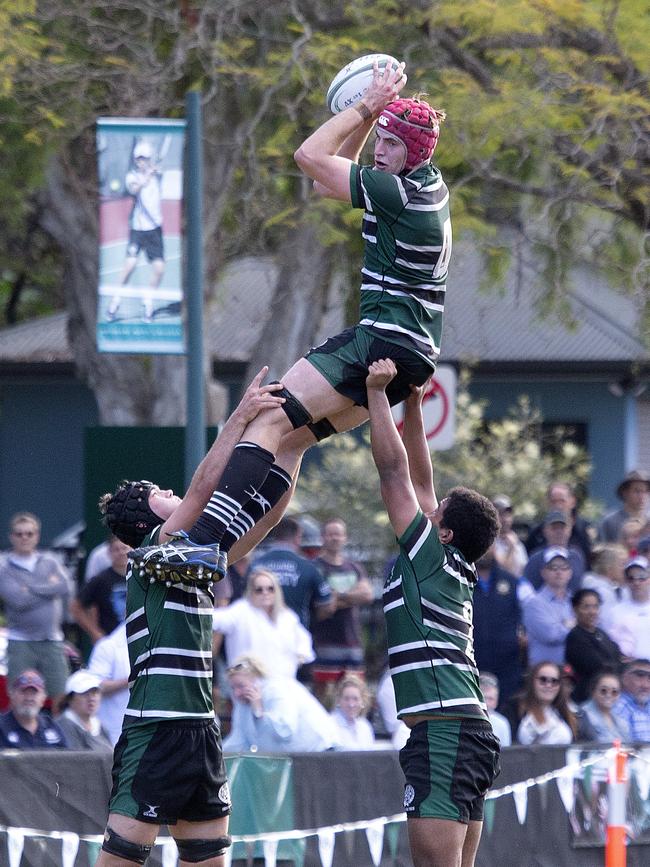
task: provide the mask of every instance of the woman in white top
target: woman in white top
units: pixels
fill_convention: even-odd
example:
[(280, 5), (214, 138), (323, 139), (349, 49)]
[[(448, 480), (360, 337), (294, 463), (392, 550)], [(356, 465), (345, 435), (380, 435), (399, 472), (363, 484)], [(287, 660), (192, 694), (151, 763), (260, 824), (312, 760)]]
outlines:
[(232, 666), (234, 660), (244, 654), (253, 654), (267, 660), (275, 677), (295, 677), (298, 667), (315, 659), (311, 635), (302, 625), (298, 617), (284, 602), (282, 589), (274, 572), (260, 568), (253, 570), (249, 576), (244, 597), (224, 608), (215, 609), (213, 616), (213, 652), (217, 653), (225, 635), (225, 647), (227, 666)]
[(340, 743), (342, 749), (357, 750), (373, 749), (375, 745), (375, 735), (371, 724), (365, 716), (365, 712), (368, 706), (368, 694), (365, 685), (361, 679), (354, 675), (344, 675), (337, 684), (336, 695), (336, 706), (330, 715), (336, 725)]
[(539, 662), (530, 671), (526, 688), (519, 709), (523, 715), (517, 731), (517, 742), (524, 745), (537, 744), (568, 744), (573, 742), (576, 731), (576, 723), (575, 716), (569, 708), (561, 687), (561, 673), (558, 665), (552, 662)]

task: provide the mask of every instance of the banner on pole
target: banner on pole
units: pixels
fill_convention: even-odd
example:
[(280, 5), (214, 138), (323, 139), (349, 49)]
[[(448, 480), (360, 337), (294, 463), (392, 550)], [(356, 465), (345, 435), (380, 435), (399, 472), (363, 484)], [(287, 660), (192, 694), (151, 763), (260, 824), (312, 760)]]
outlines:
[(97, 124), (97, 145), (100, 211), (99, 216), (100, 235), (97, 319), (97, 347), (100, 352), (122, 353), (181, 354), (185, 352), (182, 319), (182, 220), (184, 120), (120, 118), (99, 118)]

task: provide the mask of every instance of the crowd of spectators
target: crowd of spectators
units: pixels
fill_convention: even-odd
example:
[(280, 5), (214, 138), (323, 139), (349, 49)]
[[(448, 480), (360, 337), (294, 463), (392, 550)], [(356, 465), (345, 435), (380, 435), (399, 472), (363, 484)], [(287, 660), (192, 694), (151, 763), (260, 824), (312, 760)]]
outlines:
[[(501, 744), (566, 744), (576, 741), (608, 742), (614, 739), (650, 741), (650, 477), (633, 470), (617, 486), (621, 506), (593, 524), (580, 515), (575, 494), (570, 484), (559, 480), (548, 487), (546, 513), (524, 531), (507, 494), (493, 497), (502, 528), (493, 546), (476, 564), (478, 580), (474, 595), (474, 653), (488, 712)], [(284, 517), (265, 544), (229, 568), (226, 578), (216, 586), (213, 630), (215, 706), (226, 732), (225, 750), (271, 752), (402, 747), (409, 732), (397, 719), (389, 672), (367, 672), (367, 629), (376, 622), (367, 613), (380, 602), (379, 588), (369, 579), (365, 565), (350, 556), (345, 519), (334, 515), (320, 525), (311, 518)], [(9, 530), (10, 549), (0, 557), (0, 597), (6, 640), (6, 701), (0, 692), (0, 749), (59, 748), (110, 751), (117, 741), (128, 696), (129, 663), (124, 622), (128, 547), (113, 537), (92, 551), (76, 582), (56, 556), (39, 549), (40, 523), (37, 516), (23, 511), (13, 517)], [(368, 674), (377, 675), (374, 690)]]

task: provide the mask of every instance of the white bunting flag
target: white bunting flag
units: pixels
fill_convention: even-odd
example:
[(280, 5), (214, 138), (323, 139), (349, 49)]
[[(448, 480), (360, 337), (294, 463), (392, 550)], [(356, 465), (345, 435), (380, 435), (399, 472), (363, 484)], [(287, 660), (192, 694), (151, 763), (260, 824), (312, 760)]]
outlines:
[(79, 838), (77, 834), (70, 832), (64, 832), (62, 835), (62, 867), (74, 867), (75, 862), (79, 847)]
[(12, 828), (7, 828), (8, 842), (9, 867), (20, 867), (24, 845), (24, 834), (21, 830)]
[(162, 867), (177, 867), (178, 861), (178, 852), (176, 844), (173, 838), (169, 838), (164, 840), (162, 844), (162, 854), (161, 858), (162, 862)]
[(321, 861), (323, 867), (331, 867), (333, 860), (335, 837), (335, 833), (333, 829), (329, 828), (325, 828), (318, 831), (318, 844)]
[(265, 867), (276, 867), (276, 861), (278, 844), (278, 840), (265, 840), (263, 843), (263, 848), (265, 863)]
[(520, 825), (523, 825), (526, 819), (527, 813), (527, 797), (528, 789), (525, 783), (519, 783), (513, 786), (513, 794), (518, 820)]
[(366, 829), (366, 835), (370, 852), (374, 867), (379, 867), (383, 851), (384, 831), (384, 822), (369, 822)]
[(556, 781), (559, 793), (567, 813), (570, 813), (573, 808), (575, 799), (574, 788), (574, 781), (572, 773), (570, 775), (562, 774), (557, 777)]

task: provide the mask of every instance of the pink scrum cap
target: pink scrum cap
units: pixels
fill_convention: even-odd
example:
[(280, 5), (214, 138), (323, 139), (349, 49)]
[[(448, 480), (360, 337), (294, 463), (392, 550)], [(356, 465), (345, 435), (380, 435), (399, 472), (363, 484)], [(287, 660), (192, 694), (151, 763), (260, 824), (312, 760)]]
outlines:
[(399, 98), (390, 104), (379, 114), (378, 125), (388, 133), (395, 136), (403, 142), (407, 150), (407, 158), (403, 171), (409, 171), (429, 160), (435, 149), (439, 135), (439, 123), (445, 119), (445, 112), (432, 108), (426, 101), (415, 98)]

